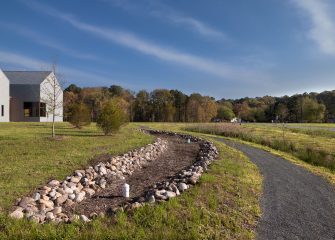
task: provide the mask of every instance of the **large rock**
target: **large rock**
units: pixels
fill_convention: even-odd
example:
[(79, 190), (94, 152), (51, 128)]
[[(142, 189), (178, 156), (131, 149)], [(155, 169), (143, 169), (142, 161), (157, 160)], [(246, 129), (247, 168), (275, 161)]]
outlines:
[(39, 202), (45, 206), (47, 208), (53, 208), (54, 207), (54, 203), (52, 201), (48, 200), (40, 199)]
[(80, 219), (84, 222), (90, 222), (90, 220), (87, 216), (83, 215), (80, 215)]
[(35, 205), (35, 200), (33, 198), (29, 197), (26, 197), (22, 198), (22, 199), (19, 204), (20, 207), (25, 208), (29, 206), (30, 205)]
[(167, 191), (165, 194), (167, 198), (172, 198), (176, 197), (176, 193), (172, 191)]
[(82, 202), (85, 198), (86, 193), (84, 192), (80, 192), (76, 195), (75, 200), (77, 203)]
[(63, 204), (68, 198), (68, 194), (65, 194), (61, 196), (56, 199), (56, 204), (59, 205)]
[(11, 217), (17, 219), (22, 219), (24, 216), (23, 209), (20, 207), (18, 208), (9, 215)]
[(178, 189), (182, 192), (188, 189), (188, 185), (184, 183), (179, 183), (178, 185)]
[(60, 182), (57, 180), (52, 180), (48, 182), (48, 185), (51, 187), (55, 187), (60, 185)]
[(72, 176), (74, 177), (71, 177), (70, 181), (73, 183), (77, 183), (80, 182), (81, 178), (82, 177), (76, 176)]

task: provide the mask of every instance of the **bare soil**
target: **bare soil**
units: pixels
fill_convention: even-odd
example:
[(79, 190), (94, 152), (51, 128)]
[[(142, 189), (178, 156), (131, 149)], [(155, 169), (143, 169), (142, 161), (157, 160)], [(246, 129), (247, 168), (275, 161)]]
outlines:
[[(106, 189), (98, 192), (91, 198), (85, 200), (79, 204), (76, 204), (75, 209), (67, 209), (67, 211), (75, 212), (77, 214), (84, 214), (88, 216), (92, 213), (108, 212), (111, 209), (124, 204), (124, 203), (133, 199), (139, 198), (155, 184), (168, 179), (180, 171), (188, 167), (194, 163), (198, 154), (200, 148), (199, 144), (193, 142), (189, 144), (185, 140), (175, 136), (157, 135), (159, 138), (168, 140), (168, 149), (159, 157), (153, 161), (150, 162), (141, 169), (135, 170), (133, 174), (127, 177), (123, 180), (107, 179), (107, 184)], [(130, 184), (130, 198), (128, 199), (121, 196), (121, 188), (124, 183)], [(108, 160), (110, 156), (104, 155), (92, 161), (94, 162)]]

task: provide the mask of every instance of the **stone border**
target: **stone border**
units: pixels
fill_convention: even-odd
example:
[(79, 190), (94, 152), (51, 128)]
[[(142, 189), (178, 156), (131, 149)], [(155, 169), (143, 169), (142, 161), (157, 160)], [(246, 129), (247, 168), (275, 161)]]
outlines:
[[(76, 170), (72, 175), (67, 177), (64, 181), (52, 180), (46, 185), (37, 190), (29, 197), (25, 197), (17, 200), (16, 209), (9, 215), (13, 218), (19, 219), (24, 218), (40, 223), (51, 222), (69, 222), (80, 219), (85, 222), (89, 222), (90, 218), (94, 218), (97, 214), (93, 213), (88, 217), (84, 215), (68, 215), (62, 212), (62, 207), (71, 206), (93, 196), (93, 195), (106, 187), (107, 179), (111, 178), (120, 179), (124, 179), (126, 175), (131, 175), (135, 169), (141, 168), (145, 164), (158, 158), (168, 147), (167, 141), (157, 138), (155, 142), (139, 149), (131, 151), (125, 154), (113, 157), (106, 163), (100, 162), (94, 166), (90, 166), (84, 170)], [(206, 140), (189, 135), (163, 131), (142, 129), (143, 133), (154, 134), (163, 134), (171, 136), (178, 136), (186, 141), (197, 142), (201, 145), (196, 161), (188, 168), (179, 172), (167, 181), (160, 182), (151, 187), (143, 196), (134, 198), (130, 200), (124, 205), (114, 209), (110, 209), (112, 214), (118, 211), (130, 211), (143, 205), (164, 201), (179, 195), (198, 182), (201, 175), (218, 155), (218, 152), (214, 144)]]
[(157, 183), (150, 187), (152, 188), (142, 196), (134, 199), (129, 203), (124, 206), (114, 210), (114, 211), (123, 210), (130, 211), (134, 209), (149, 203), (150, 204), (158, 202), (166, 201), (179, 195), (194, 185), (198, 182), (203, 172), (208, 170), (208, 166), (218, 157), (218, 151), (213, 143), (191, 135), (184, 134), (165, 131), (151, 130), (146, 129), (142, 131), (152, 134), (164, 134), (172, 136), (177, 136), (186, 140), (190, 140), (192, 142), (198, 142), (200, 145), (200, 149), (196, 161), (189, 167), (179, 172), (174, 176), (170, 177), (169, 181), (164, 181)]
[[(72, 206), (77, 203), (79, 203), (105, 188), (107, 183), (106, 179), (125, 179), (125, 175), (131, 175), (135, 169), (141, 168), (145, 164), (158, 158), (168, 147), (167, 141), (157, 138), (153, 144), (149, 144), (145, 147), (127, 152), (129, 153), (109, 158), (111, 160), (105, 163), (101, 162), (94, 166), (90, 166), (84, 170), (77, 170), (71, 175), (66, 177), (65, 181), (52, 180), (42, 187), (37, 190), (29, 197), (25, 197), (17, 200), (16, 208), (9, 216), (17, 219), (26, 218), (38, 223), (51, 222), (68, 222), (79, 217), (72, 214), (72, 216), (63, 213), (63, 208)], [(90, 221), (85, 215), (80, 215), (82, 221)]]

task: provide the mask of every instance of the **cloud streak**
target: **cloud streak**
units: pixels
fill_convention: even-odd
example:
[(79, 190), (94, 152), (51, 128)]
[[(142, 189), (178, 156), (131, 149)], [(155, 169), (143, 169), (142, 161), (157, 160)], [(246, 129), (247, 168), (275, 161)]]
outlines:
[(172, 8), (165, 5), (156, 1), (149, 1), (147, 5), (149, 9), (145, 9), (142, 5), (140, 6), (130, 2), (126, 0), (101, 0), (105, 2), (111, 3), (115, 6), (119, 7), (129, 12), (133, 12), (137, 14), (145, 12), (147, 14), (148, 12), (151, 16), (169, 23), (184, 27), (196, 33), (201, 36), (209, 39), (226, 40), (227, 38), (223, 32), (216, 29), (204, 22), (200, 20), (187, 15), (181, 13)]
[(329, 55), (335, 56), (335, 21), (333, 16), (331, 15), (330, 10), (329, 2), (322, 0), (292, 0), (308, 17), (311, 23), (310, 28), (308, 33), (308, 37), (314, 41), (319, 47), (322, 52)]
[(83, 54), (72, 49), (64, 46), (60, 44), (55, 41), (48, 38), (36, 32), (26, 28), (21, 27), (15, 24), (1, 23), (0, 21), (0, 27), (6, 29), (8, 29), (20, 35), (30, 39), (31, 40), (36, 43), (59, 51), (65, 54), (74, 58), (85, 60), (96, 60), (94, 61), (100, 60), (99, 58), (93, 55), (87, 54)]
[(110, 28), (106, 28), (86, 23), (77, 19), (73, 16), (57, 10), (49, 6), (40, 4), (31, 0), (29, 6), (38, 11), (63, 20), (77, 29), (96, 36), (100, 38), (120, 45), (157, 58), (161, 60), (171, 62), (177, 64), (187, 66), (196, 70), (206, 72), (229, 80), (250, 81), (263, 81), (267, 78), (262, 74), (245, 68), (232, 66), (228, 64), (182, 52), (176, 50), (165, 46), (158, 45), (143, 39), (128, 32), (115, 30)]
[[(14, 69), (21, 68), (28, 70), (51, 70), (51, 64), (45, 61), (29, 57), (19, 54), (0, 50), (0, 62), (7, 67), (11, 67)], [(121, 84), (121, 82), (113, 80), (109, 77), (97, 75), (97, 74), (73, 68), (71, 68), (59, 65), (57, 66), (58, 72), (65, 80), (66, 82), (72, 79), (79, 83), (82, 81), (91, 81), (89, 82), (95, 81), (99, 84)], [(127, 85), (126, 87), (131, 87)]]

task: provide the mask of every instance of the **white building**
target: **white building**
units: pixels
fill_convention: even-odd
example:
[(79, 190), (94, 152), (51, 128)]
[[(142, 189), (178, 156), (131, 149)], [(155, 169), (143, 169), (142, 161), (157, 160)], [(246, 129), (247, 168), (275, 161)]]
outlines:
[[(53, 118), (52, 109), (53, 96), (55, 95), (56, 102), (55, 115), (55, 121), (59, 122), (63, 122), (63, 92), (57, 79), (52, 71), (4, 71), (0, 73), (0, 101), (5, 101), (9, 103), (9, 107), (5, 113), (8, 116), (2, 121), (25, 122), (51, 122)], [(4, 80), (1, 81), (1, 76), (4, 76)], [(0, 117), (1, 115), (1, 108), (0, 110)]]
[(9, 81), (8, 79), (2, 71), (0, 69), (0, 122), (9, 122), (9, 106), (10, 102), (9, 93)]

